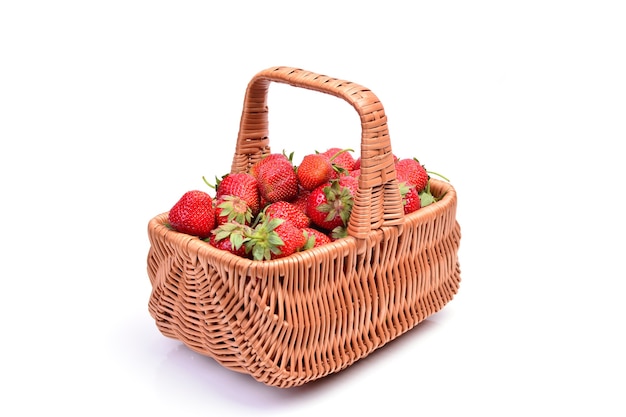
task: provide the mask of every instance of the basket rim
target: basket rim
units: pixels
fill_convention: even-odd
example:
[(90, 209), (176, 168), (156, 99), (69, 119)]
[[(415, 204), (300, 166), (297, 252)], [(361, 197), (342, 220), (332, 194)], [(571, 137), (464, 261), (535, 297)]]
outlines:
[[(208, 242), (198, 237), (173, 230), (167, 224), (168, 210), (152, 218), (149, 223), (150, 228), (162, 228), (160, 232), (171, 237), (175, 236), (186, 241), (186, 245), (194, 246), (196, 251), (201, 251), (216, 257), (226, 264), (241, 263), (240, 267), (264, 265), (271, 268), (286, 263), (290, 263), (302, 256), (313, 257), (317, 254), (321, 254), (327, 251), (347, 251), (354, 246), (358, 246), (360, 239), (349, 235), (321, 246), (298, 252), (282, 258), (267, 260), (256, 260), (245, 258), (213, 246)], [(431, 189), (436, 197), (442, 197), (438, 201), (404, 216), (403, 223), (399, 225), (383, 226), (377, 229), (372, 229), (367, 235), (371, 237), (393, 228), (399, 228), (405, 223), (411, 221), (421, 223), (433, 217), (455, 205), (457, 201), (456, 189), (451, 183), (431, 178)]]

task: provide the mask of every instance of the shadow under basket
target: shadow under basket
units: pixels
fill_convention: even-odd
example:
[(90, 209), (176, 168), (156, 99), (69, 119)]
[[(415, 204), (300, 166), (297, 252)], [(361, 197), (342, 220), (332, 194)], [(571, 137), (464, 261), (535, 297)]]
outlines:
[(394, 167), (385, 114), (381, 103), (371, 91), (357, 84), (290, 67), (273, 67), (258, 73), (250, 82), (246, 91), (240, 129), (231, 172), (247, 172), (251, 165), (269, 153), (267, 96), (270, 83), (277, 82), (337, 96), (353, 106), (361, 118), (361, 176), (348, 226), (348, 237), (280, 259), (265, 261), (253, 261), (216, 248), (196, 237), (174, 231), (168, 227), (168, 212), (157, 215), (148, 224), (149, 247), (147, 270), (152, 287), (148, 307), (159, 331), (165, 336), (181, 341), (190, 349), (212, 358), (228, 369), (247, 374), (267, 385), (284, 388), (298, 386), (342, 370), (409, 330), (444, 307), (456, 295), (461, 280), (458, 255), (461, 233), (456, 217), (457, 195), (451, 183), (430, 179), (431, 192), (439, 200), (408, 215), (404, 214)]

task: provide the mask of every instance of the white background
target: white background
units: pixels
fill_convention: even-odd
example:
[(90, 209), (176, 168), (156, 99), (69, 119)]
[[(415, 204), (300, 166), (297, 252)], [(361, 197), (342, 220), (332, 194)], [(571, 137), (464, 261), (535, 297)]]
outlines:
[[(626, 367), (624, 334), (625, 250), (623, 143), (626, 138), (626, 14), (622, 1), (545, 1), (337, 2), (180, 2), (130, 1), (7, 1), (0, 4), (0, 118), (2, 202), (2, 339), (0, 361), (3, 415), (230, 415), (335, 415), (340, 414), (450, 416), (572, 415), (623, 416)], [(275, 65), (293, 66), (359, 83), (373, 90), (385, 105), (395, 154), (418, 157), (429, 169), (446, 174), (458, 191), (462, 280), (460, 292), (442, 311), (347, 370), (299, 388), (277, 390), (226, 369), (161, 335), (148, 313), (149, 281), (146, 270), (148, 220), (171, 207), (186, 190), (205, 187), (200, 177), (224, 174), (231, 166), (245, 86), (256, 72)], [(338, 98), (273, 84), (270, 91), (270, 130), (272, 149), (295, 151), (295, 160), (309, 151), (335, 145), (358, 148), (360, 127), (355, 110)]]

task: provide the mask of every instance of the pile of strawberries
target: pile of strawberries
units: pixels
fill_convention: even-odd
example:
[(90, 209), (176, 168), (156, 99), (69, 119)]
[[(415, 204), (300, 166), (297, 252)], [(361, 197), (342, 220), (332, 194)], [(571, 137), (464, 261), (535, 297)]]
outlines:
[[(292, 162), (293, 154), (271, 153), (252, 166), (248, 172), (230, 173), (216, 179), (216, 184), (205, 183), (215, 191), (214, 198), (206, 191), (196, 190), (186, 192), (168, 213), (169, 227), (176, 231), (199, 237), (215, 247), (249, 259), (258, 260), (268, 260), (280, 258), (334, 241), (347, 235), (347, 228), (360, 173), (360, 158), (353, 157), (352, 150), (332, 147), (324, 151), (305, 155), (298, 166)], [(434, 202), (436, 198), (430, 193), (430, 172), (415, 158), (395, 159), (395, 167), (406, 215)]]

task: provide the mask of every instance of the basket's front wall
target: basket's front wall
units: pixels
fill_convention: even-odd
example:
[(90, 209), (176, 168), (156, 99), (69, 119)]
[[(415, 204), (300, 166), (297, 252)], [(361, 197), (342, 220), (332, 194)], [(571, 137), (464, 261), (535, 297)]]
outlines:
[[(408, 330), (443, 307), (457, 293), (460, 277), (457, 255), (461, 231), (456, 220), (456, 195), (452, 187), (441, 201), (405, 217), (402, 227), (381, 228), (370, 234), (364, 248), (358, 248), (356, 239), (348, 238), (282, 259), (264, 262), (246, 260), (217, 249), (200, 240), (170, 230), (164, 225), (167, 219), (165, 213), (152, 220), (149, 227), (151, 246), (148, 262), (148, 270), (153, 287), (149, 308), (162, 334), (180, 340), (192, 349), (209, 356), (228, 368), (249, 374), (266, 384), (283, 387), (296, 386), (343, 369)], [(441, 184), (436, 183), (432, 192), (444, 193)]]
[(197, 256), (197, 246), (206, 244), (196, 238), (175, 232), (166, 227), (167, 215), (163, 214), (151, 220), (149, 228), (149, 236), (151, 245), (148, 257), (148, 272), (152, 285), (152, 290), (149, 302), (149, 311), (159, 329), (165, 336), (180, 340), (193, 350), (215, 357), (222, 365), (240, 372), (246, 372), (238, 360), (239, 347), (235, 342), (231, 329), (225, 323), (225, 308), (238, 301), (230, 296), (234, 290), (224, 285), (220, 268), (209, 264), (203, 259)]

